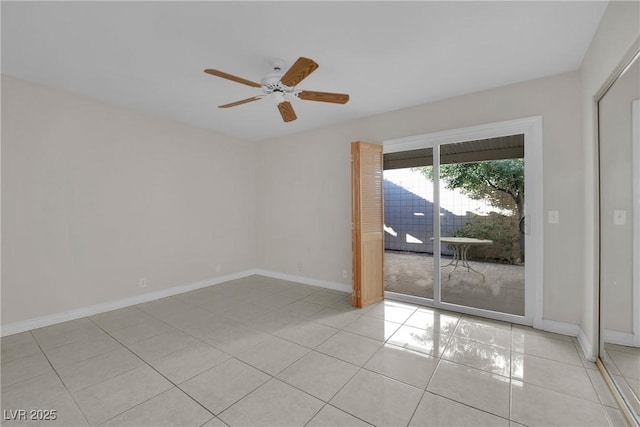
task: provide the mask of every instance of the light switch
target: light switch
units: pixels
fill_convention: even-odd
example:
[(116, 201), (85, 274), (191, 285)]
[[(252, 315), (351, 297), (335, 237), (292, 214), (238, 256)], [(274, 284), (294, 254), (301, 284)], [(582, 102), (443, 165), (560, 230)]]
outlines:
[(613, 224), (616, 225), (625, 225), (627, 221), (627, 211), (625, 210), (614, 210), (613, 215)]
[(559, 224), (560, 220), (559, 215), (559, 211), (557, 210), (549, 210), (548, 213), (548, 223), (551, 224)]

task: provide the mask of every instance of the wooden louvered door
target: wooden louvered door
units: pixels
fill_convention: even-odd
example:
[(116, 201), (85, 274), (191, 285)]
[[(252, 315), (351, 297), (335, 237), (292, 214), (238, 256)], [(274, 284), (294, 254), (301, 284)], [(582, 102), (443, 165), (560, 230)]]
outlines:
[(383, 218), (383, 157), (382, 146), (364, 142), (353, 142), (351, 146), (352, 170), (352, 250), (353, 276), (352, 305), (356, 307), (363, 307), (382, 300), (384, 295), (383, 259), (384, 251)]

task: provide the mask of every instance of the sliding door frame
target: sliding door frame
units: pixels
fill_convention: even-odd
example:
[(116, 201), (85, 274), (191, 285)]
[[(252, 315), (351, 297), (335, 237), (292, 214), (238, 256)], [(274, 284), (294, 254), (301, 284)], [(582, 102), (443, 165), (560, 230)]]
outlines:
[[(519, 324), (531, 325), (536, 328), (542, 328), (543, 288), (543, 191), (542, 116), (533, 116), (524, 118), (436, 132), (388, 140), (383, 141), (383, 153), (401, 152), (425, 148), (433, 148), (434, 182), (439, 183), (440, 147), (442, 145), (520, 134), (524, 134), (526, 199), (525, 203), (525, 251), (527, 258), (525, 265), (525, 312), (523, 316), (493, 311), (449, 303), (441, 301), (441, 287), (440, 274), (434, 274), (434, 300), (389, 292), (385, 292), (385, 296), (394, 299), (447, 309), (467, 314), (476, 315)], [(434, 247), (440, 247), (440, 215), (434, 215)], [(434, 185), (434, 212), (440, 211), (440, 196), (439, 185)], [(434, 272), (440, 272), (440, 250), (434, 251)]]

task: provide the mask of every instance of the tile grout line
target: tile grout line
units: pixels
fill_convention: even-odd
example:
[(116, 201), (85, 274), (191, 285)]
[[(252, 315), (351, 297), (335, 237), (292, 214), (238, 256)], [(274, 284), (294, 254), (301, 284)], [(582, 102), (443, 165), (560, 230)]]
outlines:
[[(298, 388), (298, 387), (292, 385), (283, 380), (277, 379), (321, 401), (325, 402), (322, 408), (312, 417), (310, 419), (305, 425), (309, 423), (325, 406), (329, 405), (358, 419), (368, 424), (368, 422), (353, 414), (343, 409), (338, 408), (330, 404), (330, 402), (335, 396), (339, 394), (342, 390), (360, 371), (364, 370), (384, 377), (410, 386), (416, 388), (416, 387), (378, 373), (365, 368), (364, 366), (373, 358), (378, 351), (384, 347), (388, 340), (387, 338), (372, 355), (360, 366), (353, 364), (352, 363), (338, 358), (332, 355), (327, 354), (322, 352), (318, 350), (312, 349), (320, 354), (333, 358), (342, 362), (350, 364), (358, 367), (358, 370), (354, 372), (354, 373), (326, 402), (321, 399), (318, 397), (314, 396), (307, 392)], [(354, 333), (354, 335), (360, 336), (376, 341), (380, 342), (380, 341)], [(360, 319), (355, 319), (343, 327), (346, 327), (352, 323)], [(418, 309), (416, 308), (412, 313), (401, 325), (400, 323), (401, 327), (408, 318)], [(338, 330), (344, 332), (351, 333), (343, 329)], [(364, 315), (359, 316), (361, 317), (367, 317), (369, 316)], [(379, 319), (374, 317), (369, 317), (371, 319)], [(288, 367), (279, 372), (279, 373), (283, 372)], [(331, 338), (327, 338), (326, 341)]]
[[(235, 402), (230, 405), (218, 414), (219, 415), (223, 413), (231, 407), (264, 385), (272, 379), (275, 379), (295, 388), (300, 391), (318, 400), (323, 401), (321, 399), (295, 387), (279, 379), (274, 375), (272, 375), (264, 371), (259, 368), (249, 364), (242, 360), (237, 358), (236, 355), (229, 354), (230, 359), (234, 359), (254, 369), (256, 369), (270, 377), (271, 378), (250, 391)], [(310, 350), (278, 372), (276, 375), (282, 372), (287, 369), (312, 351), (317, 347), (338, 333), (342, 329), (334, 328), (337, 331), (329, 337), (328, 337), (315, 347), (314, 348), (310, 348), (278, 336), (266, 331), (263, 331), (255, 328), (245, 322), (238, 321), (248, 327), (255, 330), (269, 335), (276, 338), (281, 339), (294, 344)], [(138, 310), (145, 313), (166, 324), (171, 327), (180, 331), (196, 339), (201, 342), (218, 350), (224, 352), (222, 353), (228, 354), (222, 350), (192, 335), (188, 332), (180, 328), (170, 324), (153, 314), (145, 311), (141, 308), (134, 306)], [(178, 385), (174, 383), (159, 372), (152, 366), (148, 364), (152, 369), (157, 372), (164, 377), (170, 382), (177, 388), (187, 395), (193, 400), (197, 402), (199, 405), (204, 407), (203, 405), (190, 395)], [(283, 312), (278, 309), (270, 309), (269, 311), (278, 313), (283, 314), (288, 314), (298, 318), (302, 321), (307, 321), (315, 323), (318, 323), (311, 320), (299, 317), (289, 313)], [(197, 376), (202, 374), (227, 361), (224, 361), (219, 364), (212, 367), (204, 371), (197, 374), (181, 383), (182, 384)], [(208, 310), (192, 303), (182, 300), (184, 303), (195, 306), (211, 313), (215, 315), (216, 314)], [(316, 304), (325, 307), (323, 310), (327, 308), (334, 308), (331, 306), (326, 306), (322, 304)], [(226, 317), (223, 313), (221, 316), (231, 320), (237, 321), (238, 320)], [(308, 295), (300, 299), (295, 300), (297, 301), (302, 301), (310, 295)], [(212, 413), (215, 419), (220, 417)], [(145, 364), (147, 362), (142, 359), (136, 354)], [(182, 349), (180, 349), (173, 352), (169, 354), (172, 354)], [(321, 291), (317, 291), (312, 294), (314, 294)], [(204, 408), (211, 413), (206, 407)], [(133, 350), (129, 349), (134, 354)], [(331, 326), (323, 325), (329, 327)], [(145, 403), (141, 402), (140, 404)], [(121, 343), (123, 346), (125, 345)], [(122, 414), (118, 414), (117, 416)]]
[(220, 422), (224, 426), (225, 426), (229, 427), (230, 426), (219, 418), (215, 416), (214, 417), (206, 421), (202, 424), (201, 424), (197, 427), (202, 427), (207, 426), (205, 425), (211, 422), (211, 421), (216, 420)]
[[(424, 397), (427, 392), (426, 387), (425, 387), (424, 391), (423, 389), (419, 400), (411, 415), (407, 424), (407, 427), (410, 425), (421, 404)], [(432, 377), (435, 373), (435, 368), (432, 374)], [(431, 377), (427, 383), (427, 387), (430, 381)]]
[(312, 417), (308, 418), (310, 419), (304, 423), (303, 427), (307, 427), (310, 422), (329, 404), (325, 402), (323, 402), (323, 405), (314, 413)]
[[(221, 418), (219, 416), (236, 404), (263, 386), (270, 381), (273, 377), (263, 371), (259, 371), (271, 377), (258, 385), (229, 405), (222, 410), (216, 415), (214, 413), (214, 417), (219, 419), (224, 422), (225, 421)], [(198, 401), (177, 385), (176, 387), (178, 388), (194, 400), (200, 405), (203, 406)], [(258, 369), (256, 368), (234, 357), (231, 357), (239, 362), (244, 364), (254, 369)], [(205, 372), (215, 368), (215, 367), (209, 369)], [(207, 411), (212, 412), (208, 410), (208, 408)]]
[[(614, 407), (607, 404), (603, 402), (601, 397), (597, 390), (597, 388), (593, 381), (591, 377), (588, 373), (591, 370), (587, 369), (586, 368), (587, 374), (587, 375), (592, 385), (601, 404), (603, 406), (610, 408), (617, 409), (621, 409), (617, 405)], [(607, 389), (606, 387), (607, 393), (611, 393), (611, 392), (608, 387)], [(615, 400), (615, 399), (612, 395), (611, 398)], [(598, 374), (600, 375), (599, 371)], [(605, 385), (606, 386), (606, 382)]]
[[(488, 411), (471, 405), (466, 403), (461, 402), (446, 396), (441, 395), (437, 393), (430, 391), (425, 388), (422, 395), (417, 407), (414, 411), (410, 420), (409, 425), (416, 412), (425, 395), (428, 393), (438, 397), (455, 403), (484, 413), (507, 421), (513, 421), (509, 419), (511, 418), (506, 418), (502, 416)], [(434, 373), (435, 376), (435, 370)]]
[[(284, 371), (304, 357), (309, 354), (312, 350), (302, 355), (302, 356), (280, 371), (275, 375), (270, 374), (246, 362), (236, 358), (233, 355), (232, 358), (245, 365), (253, 369), (255, 369), (270, 377), (270, 378), (265, 381), (229, 405), (218, 414), (218, 415), (222, 414), (239, 402), (260, 388), (264, 386), (269, 382), (273, 380), (278, 381), (299, 391), (323, 403), (323, 405), (318, 412), (325, 406), (328, 404), (328, 401), (324, 401), (319, 397), (313, 395), (306, 391), (301, 389), (294, 385), (290, 384), (276, 376)], [(317, 413), (313, 416), (317, 415)]]
[[(185, 333), (186, 334), (195, 338), (207, 345), (217, 349), (230, 356), (227, 360), (234, 359), (239, 362), (259, 371), (270, 377), (270, 378), (250, 391), (239, 399), (231, 404), (223, 410), (217, 415), (219, 415), (223, 413), (231, 407), (255, 391), (263, 386), (268, 382), (273, 379), (277, 380), (295, 388), (304, 393), (312, 397), (321, 401), (321, 399), (295, 387), (281, 380), (274, 375), (269, 374), (261, 369), (250, 364), (236, 357), (238, 355), (233, 355), (225, 352), (215, 346), (203, 341), (196, 337), (195, 337), (188, 332), (169, 324), (162, 319), (157, 317), (151, 313), (147, 313), (162, 322)], [(307, 349), (309, 350), (277, 373), (276, 375), (282, 372), (287, 369), (312, 351), (314, 351), (314, 348), (310, 348), (299, 344), (281, 337), (272, 334), (268, 332), (259, 330), (251, 326), (244, 323), (246, 322), (238, 321), (248, 327), (255, 330), (269, 335), (276, 338), (281, 339)], [(201, 406), (205, 407), (204, 406), (180, 387), (181, 386), (172, 382), (172, 381), (165, 377), (168, 381), (172, 383), (177, 388), (187, 395)], [(203, 371), (184, 381), (179, 384), (183, 384), (191, 379), (208, 371), (227, 361), (224, 361), (220, 363)], [(269, 310), (278, 313), (284, 313), (277, 310)], [(220, 417), (212, 413), (215, 419)], [(332, 337), (327, 337), (323, 342), (331, 338)], [(164, 377), (165, 376), (156, 370), (158, 373)], [(332, 329), (336, 329), (336, 333), (340, 331), (335, 328)], [(196, 305), (186, 302), (184, 302), (192, 305)], [(138, 310), (144, 311), (142, 308)], [(206, 407), (205, 409), (211, 413)], [(299, 302), (303, 299), (298, 299)], [(302, 320), (309, 320), (307, 319), (299, 319)], [(327, 308), (327, 306), (323, 306), (323, 307)], [(182, 350), (176, 350), (176, 352)], [(153, 366), (149, 365), (154, 369)], [(176, 353), (174, 352), (169, 354)], [(321, 345), (321, 343), (317, 345)], [(225, 317), (224, 315), (221, 316)], [(233, 319), (227, 318), (233, 320)]]
[[(38, 345), (44, 353), (44, 350), (41, 346), (39, 341), (33, 333), (34, 332), (40, 330), (58, 326), (66, 323), (70, 323), (80, 321), (83, 319), (87, 319), (87, 324), (91, 323), (88, 315), (80, 318), (69, 320), (51, 325), (40, 327), (22, 332), (24, 333), (29, 332), (32, 336), (34, 340), (38, 342)], [(50, 351), (58, 349), (65, 346), (77, 343), (88, 338), (86, 337), (80, 337), (74, 340), (57, 345), (51, 347), (46, 349)], [(82, 328), (83, 325), (73, 328), (73, 332), (78, 329)]]
[[(408, 427), (411, 423), (417, 412), (419, 407), (423, 400), (426, 393), (429, 385), (436, 374), (438, 368), (442, 360), (441, 357), (434, 356), (437, 360), (436, 365), (427, 382), (423, 390), (419, 400), (411, 415), (407, 424)], [(456, 326), (451, 334), (447, 343), (443, 351), (442, 355), (451, 341), (451, 337), (452, 337), (459, 324), (461, 316), (456, 320)], [(407, 319), (403, 325), (404, 326), (409, 319)]]
[(59, 380), (65, 389), (66, 389), (67, 393), (82, 416), (88, 426), (92, 426), (88, 419), (86, 415), (82, 410), (78, 404), (73, 393), (69, 389), (64, 381), (63, 381), (58, 372), (51, 362), (38, 341), (30, 330), (29, 333), (36, 344), (52, 369)]
[[(416, 388), (415, 386), (407, 384), (401, 381), (373, 371), (366, 369), (365, 366), (378, 352), (388, 344), (388, 342), (398, 330), (404, 326), (411, 327), (405, 323), (419, 310), (417, 305), (408, 317), (401, 323), (399, 328), (388, 338), (384, 341), (382, 345), (362, 366), (356, 374), (362, 370), (366, 370), (382, 376), (385, 378), (388, 378), (410, 386)], [(409, 419), (407, 426), (410, 424), (412, 419), (416, 412), (423, 397), (429, 382), (431, 378), (430, 378), (421, 394), (420, 398)], [(435, 375), (435, 368), (434, 371), (431, 376)], [(384, 318), (381, 320), (386, 321), (386, 319)], [(383, 305), (385, 300), (383, 298)], [(400, 348), (405, 348), (403, 347), (397, 346)], [(437, 362), (436, 368), (439, 363)]]
[[(601, 400), (589, 375), (588, 374), (588, 369), (583, 367), (551, 359), (544, 358), (537, 356), (524, 353), (514, 352), (517, 353), (538, 358), (547, 361), (560, 363), (577, 368), (582, 368), (585, 372), (587, 379), (591, 385), (598, 400), (598, 402), (591, 400), (578, 396), (554, 389), (547, 387), (549, 386), (533, 383), (527, 380), (522, 379), (518, 379), (517, 381), (539, 388), (552, 392), (557, 393), (570, 398), (577, 399), (590, 403), (599, 405), (604, 406), (608, 406), (601, 402)], [(513, 381), (513, 378), (510, 379)]]
[[(510, 414), (510, 408), (511, 404), (510, 400), (511, 396), (511, 379), (509, 376), (509, 417), (507, 418), (478, 407), (471, 405), (467, 403), (461, 402), (449, 397), (441, 395), (435, 392), (427, 390), (440, 365), (442, 361), (466, 367), (474, 370), (493, 375), (498, 375), (487, 371), (455, 362), (439, 357), (437, 365), (426, 386), (420, 401), (421, 402), (427, 392), (434, 395), (462, 405), (488, 414), (497, 417), (510, 421), (511, 421)], [(449, 337), (449, 341), (443, 351), (443, 355), (447, 347), (453, 339), (455, 331), (458, 328), (458, 323), (453, 333)], [(460, 317), (459, 322), (462, 318), (464, 315)], [(415, 416), (415, 410), (412, 418)], [(511, 362), (510, 364), (510, 370), (511, 368)], [(504, 378), (506, 377), (499, 375)], [(511, 333), (510, 338), (511, 340)]]
[[(610, 415), (606, 408), (610, 408), (611, 407), (605, 404), (592, 379), (588, 372), (585, 372), (592, 386), (605, 415), (605, 417), (608, 421), (611, 426), (613, 426), (614, 425)], [(617, 407), (613, 409), (616, 409), (617, 411), (621, 411), (619, 407)], [(586, 371), (587, 371), (587, 368), (582, 368)], [(609, 391), (610, 392), (611, 391), (607, 389), (607, 391)]]
[[(421, 395), (420, 403), (424, 397), (424, 395), (427, 391), (430, 384), (436, 374), (437, 371), (443, 359), (441, 357), (437, 357), (438, 360), (435, 368), (428, 381), (426, 385), (422, 397)], [(461, 315), (456, 322), (456, 326), (453, 331), (451, 335), (452, 337), (455, 332), (455, 331), (458, 327), (459, 324), (462, 317)], [(414, 415), (415, 417), (415, 410), (411, 418), (412, 420)], [(446, 351), (446, 347), (445, 345), (445, 349)], [(417, 408), (416, 406), (416, 410), (417, 412)], [(444, 349), (443, 352), (444, 354)]]
[[(342, 330), (337, 328), (294, 315), (290, 313), (280, 311), (279, 309), (269, 309), (271, 313), (288, 314), (302, 321), (308, 321), (337, 330), (334, 334), (324, 340), (315, 347), (311, 348), (288, 339), (276, 335), (270, 332), (259, 329), (246, 322), (241, 321), (228, 317), (223, 314), (219, 315), (229, 320), (241, 323), (245, 326), (257, 331), (294, 344), (305, 348), (314, 349)], [(214, 345), (202, 340), (183, 329), (166, 322), (165, 320), (151, 313), (145, 312), (156, 319), (175, 329), (180, 331), (200, 341), (205, 344), (213, 347), (227, 354), (225, 351), (219, 348)], [(216, 313), (210, 311), (197, 305), (190, 303), (188, 303), (204, 310), (216, 316)], [(325, 306), (321, 304), (316, 304), (328, 308), (334, 308), (331, 306)], [(313, 293), (321, 292), (319, 290)], [(143, 308), (139, 310), (144, 312)], [(300, 299), (296, 301), (303, 301)], [(230, 354), (233, 358), (235, 356)], [(250, 320), (256, 320), (255, 318)]]
[[(146, 365), (158, 374), (175, 387), (182, 391), (186, 395), (201, 407), (215, 418), (216, 416), (198, 401), (191, 396), (183, 390), (176, 384), (164, 375), (134, 352), (127, 346), (118, 340), (91, 319), (90, 320), (106, 334), (116, 341), (121, 345), (128, 350), (143, 363), (143, 366)], [(139, 406), (145, 403), (170, 390), (170, 388), (152, 396), (150, 398), (143, 401), (111, 417), (106, 420), (102, 421), (101, 425), (102, 424)], [(124, 372), (110, 378), (109, 380), (117, 377), (124, 374), (132, 371), (133, 369)]]

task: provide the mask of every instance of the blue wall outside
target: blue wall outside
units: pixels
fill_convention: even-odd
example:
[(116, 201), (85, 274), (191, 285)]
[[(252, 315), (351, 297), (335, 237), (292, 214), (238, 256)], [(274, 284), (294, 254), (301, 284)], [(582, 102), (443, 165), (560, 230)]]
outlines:
[[(385, 231), (385, 249), (390, 250), (426, 253), (433, 254), (433, 243), (431, 239), (433, 235), (433, 203), (429, 200), (419, 196), (404, 188), (385, 179), (383, 183), (384, 197), (384, 221), (386, 227), (391, 227), (397, 235), (393, 235)], [(454, 232), (469, 220), (468, 216), (460, 216), (441, 208), (441, 236), (452, 236)], [(411, 235), (423, 243), (407, 243), (407, 234)], [(450, 254), (449, 250), (443, 244), (442, 254)]]

